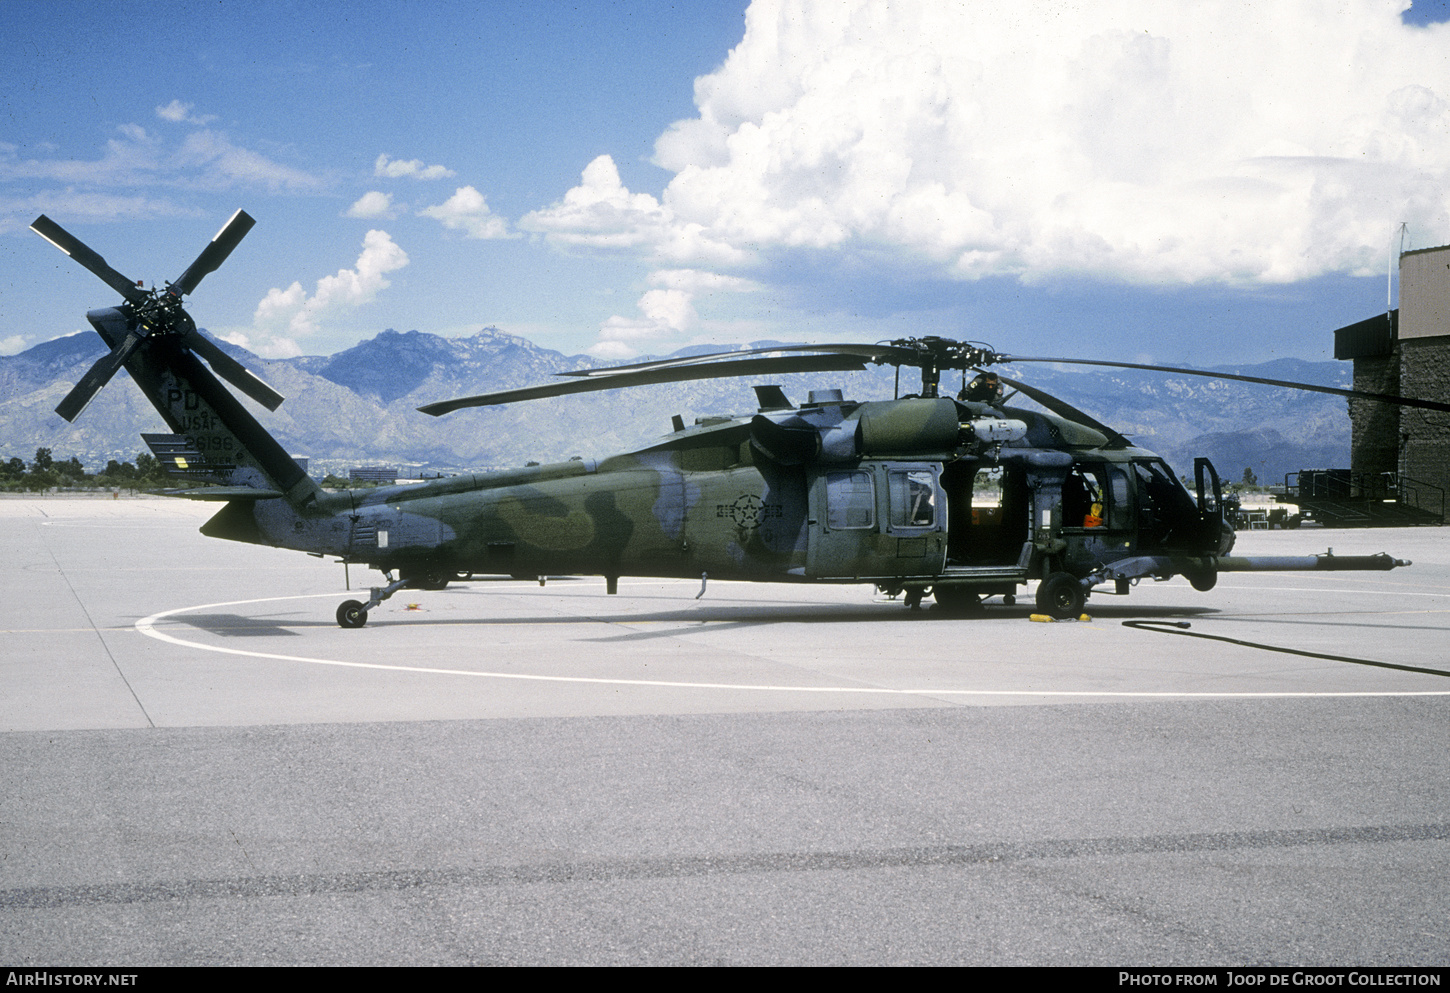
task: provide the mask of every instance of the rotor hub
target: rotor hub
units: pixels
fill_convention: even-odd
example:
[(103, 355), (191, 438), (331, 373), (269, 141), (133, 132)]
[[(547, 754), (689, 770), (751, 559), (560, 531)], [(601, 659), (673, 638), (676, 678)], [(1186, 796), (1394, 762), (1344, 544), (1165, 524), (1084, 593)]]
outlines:
[(941, 372), (945, 370), (965, 370), (990, 363), (999, 357), (991, 346), (980, 342), (966, 342), (935, 336), (925, 336), (920, 338), (905, 338), (889, 341), (891, 347), (907, 354), (896, 354), (885, 360), (894, 364), (916, 366), (921, 370), (921, 397), (938, 398)]

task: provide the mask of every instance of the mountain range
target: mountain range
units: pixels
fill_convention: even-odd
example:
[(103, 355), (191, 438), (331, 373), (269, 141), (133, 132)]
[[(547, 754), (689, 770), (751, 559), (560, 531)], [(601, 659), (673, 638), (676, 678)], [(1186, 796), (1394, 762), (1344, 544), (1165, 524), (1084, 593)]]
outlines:
[[(542, 383), (558, 372), (599, 365), (592, 358), (547, 349), (489, 326), (465, 338), (389, 330), (336, 354), (268, 361), (224, 341), (220, 345), (288, 398), (275, 413), (242, 400), (290, 452), (310, 457), (313, 475), (360, 465), (388, 465), (444, 472), (611, 454), (644, 445), (670, 430), (670, 417), (749, 413), (757, 406), (750, 386), (775, 381), (797, 402), (812, 388), (841, 387), (849, 399), (878, 399), (893, 396), (894, 369), (679, 383), (461, 411), (435, 419), (414, 409), (431, 401)], [(1304, 468), (1348, 465), (1350, 427), (1343, 398), (1173, 374), (1026, 365), (998, 367), (1006, 377), (1027, 379), (1169, 459), (1180, 473), (1190, 472), (1194, 455), (1208, 455), (1227, 481), (1238, 481), (1247, 467), (1263, 483), (1282, 481), (1283, 474)], [(138, 434), (165, 430), (162, 421), (123, 371), (71, 425), (52, 412), (55, 406), (105, 349), (99, 336), (86, 332), (53, 340), (0, 360), (0, 459), (30, 459), (38, 447), (50, 447), (58, 458), (78, 457), (93, 472), (112, 458), (131, 461), (142, 447)], [(1222, 371), (1334, 386), (1350, 386), (1349, 364), (1282, 359), (1258, 365), (1218, 368)], [(915, 386), (910, 370), (903, 374), (903, 391)], [(943, 393), (957, 388), (950, 375), (943, 378)]]

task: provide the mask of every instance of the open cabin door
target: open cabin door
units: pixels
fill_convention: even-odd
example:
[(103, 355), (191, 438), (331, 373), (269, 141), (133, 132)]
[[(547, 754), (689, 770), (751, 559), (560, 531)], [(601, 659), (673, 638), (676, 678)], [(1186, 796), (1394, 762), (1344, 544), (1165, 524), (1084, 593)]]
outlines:
[(806, 572), (811, 579), (863, 579), (938, 576), (946, 558), (946, 500), (940, 479), (941, 466), (936, 463), (873, 462), (811, 471), (809, 479), (810, 506)]

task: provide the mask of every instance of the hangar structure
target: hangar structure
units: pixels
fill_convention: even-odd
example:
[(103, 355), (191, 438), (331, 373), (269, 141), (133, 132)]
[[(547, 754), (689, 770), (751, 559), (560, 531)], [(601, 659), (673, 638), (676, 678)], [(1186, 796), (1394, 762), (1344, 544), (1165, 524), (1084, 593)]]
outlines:
[[(1335, 358), (1353, 361), (1353, 389), (1441, 400), (1450, 399), (1450, 245), (1403, 252), (1399, 258), (1400, 308), (1335, 331)], [(1349, 477), (1327, 482), (1341, 487), (1348, 485), (1355, 497), (1415, 507), (1443, 521), (1450, 484), (1450, 414), (1354, 399), (1349, 401), (1352, 435)]]

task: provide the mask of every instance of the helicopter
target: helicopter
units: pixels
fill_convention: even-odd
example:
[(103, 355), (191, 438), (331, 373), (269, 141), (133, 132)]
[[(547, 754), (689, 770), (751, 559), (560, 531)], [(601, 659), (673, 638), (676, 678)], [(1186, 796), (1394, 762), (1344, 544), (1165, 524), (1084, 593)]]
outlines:
[[(614, 595), (620, 576), (686, 578), (733, 580), (873, 585), (916, 610), (929, 594), (943, 614), (974, 615), (992, 595), (1014, 604), (1017, 590), (1035, 581), (1035, 606), (1053, 618), (1075, 618), (1093, 593), (1127, 594), (1138, 581), (1182, 576), (1198, 591), (1210, 591), (1223, 571), (1387, 570), (1411, 564), (1387, 555), (1232, 556), (1235, 532), (1226, 521), (1222, 484), (1209, 459), (1195, 459), (1193, 494), (1163, 459), (1055, 396), (987, 368), (1014, 362), (1076, 363), (1218, 377), (1445, 411), (1450, 404), (1270, 379), (1133, 363), (1006, 355), (983, 343), (924, 336), (879, 343), (774, 346), (566, 372), (554, 383), (431, 403), (419, 408), (425, 415), (657, 383), (896, 366), (898, 389), (893, 400), (851, 400), (836, 389), (815, 390), (795, 405), (778, 385), (755, 386), (758, 409), (740, 416), (674, 420), (672, 432), (651, 446), (599, 460), (575, 460), (368, 489), (324, 491), (220, 381), (274, 411), (284, 398), (198, 331), (181, 302), (232, 253), (256, 221), (239, 209), (175, 282), (145, 291), (43, 214), (30, 227), (121, 294), (123, 304), (89, 311), (86, 318), (110, 348), (55, 408), (71, 422), (121, 367), (126, 368), (171, 431), (141, 437), (175, 478), (210, 484), (173, 494), (223, 504), (199, 530), (210, 537), (297, 550), (377, 569), (387, 580), (364, 601), (347, 599), (335, 611), (342, 628), (362, 628), (372, 610), (402, 589), (438, 590), (476, 574), (536, 579), (557, 574), (599, 575)], [(964, 387), (956, 397), (941, 395), (944, 371), (961, 371)], [(918, 391), (900, 396), (901, 369), (919, 371)], [(1009, 405), (1019, 393), (1043, 409)]]

